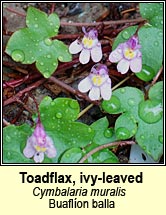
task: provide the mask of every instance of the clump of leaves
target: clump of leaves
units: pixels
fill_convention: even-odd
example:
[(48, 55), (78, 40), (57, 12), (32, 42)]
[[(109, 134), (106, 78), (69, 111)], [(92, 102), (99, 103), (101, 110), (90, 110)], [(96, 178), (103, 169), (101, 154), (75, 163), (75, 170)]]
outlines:
[[(39, 108), (41, 121), (44, 127), (46, 132), (52, 139), (55, 145), (57, 152), (57, 156), (51, 159), (49, 158), (45, 158), (44, 163), (75, 163), (79, 161), (84, 154), (99, 144), (103, 144), (110, 141), (116, 138), (110, 133), (108, 136), (108, 122), (106, 118), (102, 119), (91, 126), (89, 126), (80, 122), (76, 122), (80, 109), (78, 102), (76, 100), (65, 98), (58, 98), (53, 100), (49, 97), (45, 97), (41, 103)], [(16, 126), (12, 125), (4, 128), (3, 143), (3, 163), (33, 163), (33, 160), (25, 158), (23, 154), (23, 149), (25, 148), (26, 142), (28, 138), (32, 134), (32, 130), (30, 126), (26, 124), (20, 126)], [(94, 163), (108, 162), (113, 163), (118, 162), (118, 158), (110, 151), (107, 149), (103, 149), (90, 158), (87, 162)], [(100, 142), (95, 140), (98, 140), (98, 133), (99, 127), (102, 122), (103, 126), (103, 132), (100, 131), (101, 138)]]
[[(140, 12), (143, 18), (146, 18), (149, 22), (140, 28), (138, 32), (139, 41), (141, 45), (142, 61), (142, 71), (138, 73), (134, 74), (143, 81), (148, 81), (152, 80), (157, 73), (160, 68), (161, 68), (163, 59), (163, 32), (162, 28), (163, 24), (163, 5), (159, 3), (140, 3), (139, 6), (140, 8)], [(119, 44), (124, 42), (128, 40), (136, 31), (138, 27), (139, 26), (132, 26), (125, 29), (119, 33), (114, 42), (112, 49), (114, 50)]]
[(149, 89), (149, 99), (144, 101), (144, 96), (142, 91), (133, 87), (126, 87), (120, 88), (114, 91), (112, 96), (110, 100), (102, 102), (102, 106), (103, 110), (111, 114), (117, 114), (122, 113), (117, 119), (115, 123), (115, 132), (117, 140), (125, 140), (135, 136), (137, 142), (143, 150), (155, 160), (157, 161), (161, 156), (163, 152), (163, 127), (162, 129), (163, 121), (163, 115), (162, 98), (163, 82), (159, 82)]
[(49, 78), (56, 69), (58, 65), (58, 60), (62, 62), (67, 62), (71, 61), (72, 57), (68, 50), (68, 47), (62, 42), (56, 39), (50, 39), (58, 34), (58, 30), (60, 26), (60, 21), (58, 16), (54, 13), (48, 16), (43, 12), (35, 8), (30, 6), (27, 11), (26, 22), (27, 27), (19, 30), (15, 32), (10, 38), (7, 44), (5, 52), (10, 55), (14, 61), (23, 63), (24, 64), (31, 64), (36, 62), (36, 66), (38, 70), (42, 73), (45, 78)]

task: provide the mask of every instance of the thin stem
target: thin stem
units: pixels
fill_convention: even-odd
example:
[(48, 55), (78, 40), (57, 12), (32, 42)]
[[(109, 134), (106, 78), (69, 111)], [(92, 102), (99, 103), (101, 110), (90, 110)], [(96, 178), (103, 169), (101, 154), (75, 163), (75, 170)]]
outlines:
[(92, 102), (97, 105), (98, 103), (99, 102), (95, 101), (90, 100), (90, 99), (86, 94), (82, 93), (75, 89), (63, 82), (56, 78), (52, 76), (49, 78), (49, 81), (51, 81), (59, 86), (63, 88), (69, 92), (77, 96), (86, 100), (87, 100), (87, 101), (92, 103)]
[(124, 20), (120, 20), (112, 21), (113, 20), (109, 21), (100, 22), (88, 23), (79, 23), (65, 22), (61, 22), (61, 26), (81, 26), (79, 27), (86, 26), (97, 26), (102, 24), (107, 25), (114, 25), (121, 24), (132, 23), (136, 23), (143, 22), (146, 20), (142, 18), (138, 18), (136, 19), (129, 20), (129, 19)]
[(28, 87), (20, 91), (16, 94), (14, 94), (16, 95), (10, 98), (5, 101), (4, 100), (3, 106), (5, 106), (12, 103), (17, 101), (19, 97), (20, 97), (27, 92), (31, 91), (31, 90), (36, 88), (42, 84), (47, 80), (43, 78), (43, 79), (40, 80), (32, 84)]
[(22, 17), (25, 17), (26, 15), (26, 14), (19, 12), (12, 8), (8, 7), (5, 5), (3, 5), (4, 9), (8, 10), (8, 11), (16, 14)]
[(82, 163), (86, 160), (92, 155), (101, 150), (107, 148), (114, 146), (125, 145), (131, 145), (136, 143), (133, 141), (116, 141), (118, 142), (113, 142), (101, 145), (95, 148), (89, 152), (84, 156), (82, 158), (79, 162), (80, 163)]
[(120, 86), (129, 79), (131, 79), (129, 78), (135, 74), (133, 73), (129, 76), (128, 76), (123, 80), (116, 85), (112, 88), (112, 91), (119, 87)]
[(91, 104), (89, 105), (79, 113), (78, 118), (79, 118), (86, 113), (89, 109), (93, 107), (93, 104)]
[[(127, 77), (116, 85), (112, 88), (112, 91), (119, 87), (121, 85), (126, 81), (129, 79), (130, 79), (131, 76), (135, 74), (133, 72), (131, 75)], [(86, 113), (89, 109), (93, 107), (94, 104), (91, 104), (88, 106), (79, 113), (78, 118), (79, 118)]]
[(162, 67), (161, 67), (156, 75), (153, 80), (151, 84), (152, 87), (157, 81), (163, 70), (163, 64)]

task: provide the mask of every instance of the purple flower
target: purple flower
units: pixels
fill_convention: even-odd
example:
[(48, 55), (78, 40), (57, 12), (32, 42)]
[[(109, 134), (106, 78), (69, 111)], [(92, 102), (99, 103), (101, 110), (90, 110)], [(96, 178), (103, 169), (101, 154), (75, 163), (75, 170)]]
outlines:
[(141, 46), (140, 45), (138, 39), (138, 37), (134, 36), (132, 36), (129, 40), (123, 43), (119, 44), (117, 48), (113, 51), (111, 52), (109, 56), (109, 60), (114, 63), (118, 62), (117, 66), (117, 70), (122, 74), (126, 74), (129, 69), (130, 66), (131, 71), (135, 73), (140, 72), (142, 68), (142, 55), (140, 51)]
[(35, 162), (37, 163), (41, 163), (44, 159), (44, 154), (48, 155), (47, 156), (47, 157), (52, 158), (56, 156), (56, 150), (54, 144), (52, 140), (46, 133), (43, 126), (39, 120), (34, 131), (32, 135), (28, 138), (26, 146), (23, 151), (24, 156), (28, 158), (29, 158), (33, 157)]
[(80, 52), (81, 52), (79, 57), (79, 61), (83, 64), (85, 64), (89, 62), (91, 55), (93, 62), (98, 62), (100, 61), (102, 57), (102, 53), (101, 44), (98, 39), (98, 35), (97, 30), (95, 30), (93, 29), (88, 32), (87, 33), (84, 27), (82, 29), (84, 33), (84, 37), (80, 40), (78, 39), (71, 43), (69, 47), (69, 52), (72, 54), (76, 54)]
[(83, 92), (84, 93), (89, 91), (90, 90), (89, 94), (89, 98), (92, 100), (98, 100), (100, 99), (100, 95), (101, 93), (101, 97), (105, 100), (109, 100), (110, 99), (112, 94), (111, 83), (111, 79), (110, 79), (108, 74), (108, 70), (106, 66), (102, 64), (97, 64), (93, 66), (89, 75), (79, 83), (78, 87), (79, 91)]

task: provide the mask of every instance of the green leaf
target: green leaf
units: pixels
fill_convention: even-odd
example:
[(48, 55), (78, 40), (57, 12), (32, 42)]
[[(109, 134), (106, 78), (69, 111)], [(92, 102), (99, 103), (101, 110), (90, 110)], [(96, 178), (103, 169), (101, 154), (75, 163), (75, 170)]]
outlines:
[[(119, 163), (119, 161), (116, 155), (108, 149), (103, 149), (99, 151), (98, 151), (88, 158), (84, 163)], [(94, 143), (91, 144), (84, 149), (84, 152), (87, 153), (99, 146), (98, 144)]]
[[(64, 119), (70, 121), (75, 121), (77, 118), (80, 111), (80, 109), (79, 105), (77, 101), (69, 98), (58, 98), (54, 100), (53, 101), (50, 97), (46, 96), (42, 101), (40, 104), (41, 117), (43, 116), (49, 120), (51, 119), (54, 123), (54, 120), (59, 120)], [(53, 126), (50, 121), (50, 123), (48, 123), (47, 127), (51, 126), (51, 127)]]
[(118, 97), (114, 96), (114, 93), (113, 93), (110, 100), (109, 101), (107, 100), (103, 100), (102, 104), (102, 108), (108, 113), (113, 113), (115, 114), (123, 112), (122, 108), (121, 107), (121, 103)]
[[(163, 56), (163, 34), (161, 30), (152, 26), (146, 26), (148, 25), (141, 27), (138, 32), (139, 40), (141, 45), (142, 61), (142, 71), (138, 73), (134, 74), (142, 80), (147, 81), (148, 81), (152, 80), (155, 75), (161, 67), (162, 66)], [(138, 26), (132, 26), (130, 27), (125, 29), (121, 32), (119, 33), (114, 42), (113, 46), (113, 50), (121, 43), (122, 43), (128, 40), (135, 33)]]
[(27, 139), (31, 134), (31, 129), (29, 125), (25, 124), (21, 126), (16, 126), (12, 125), (8, 126), (3, 129), (3, 162), (6, 163), (34, 163), (33, 160), (29, 159), (28, 159), (23, 155), (22, 150), (21, 144), (25, 145)]
[(64, 153), (60, 159), (60, 163), (78, 163), (79, 160), (83, 157), (83, 153), (81, 149), (79, 148), (72, 148), (68, 150), (64, 152)]
[(135, 137), (136, 139), (136, 140), (142, 149), (156, 161), (158, 161), (162, 155), (163, 153), (163, 118), (156, 123), (150, 124), (143, 121), (143, 120), (139, 123), (137, 132)]
[[(111, 99), (107, 101), (106, 100), (102, 102), (102, 108), (107, 112), (111, 114), (114, 114), (126, 112), (130, 112), (131, 115), (138, 121), (139, 116), (138, 115), (138, 104), (142, 101), (144, 100), (144, 96), (142, 92), (138, 89), (133, 87), (124, 87), (122, 88), (118, 88), (117, 90), (113, 91)], [(118, 110), (117, 108), (111, 108), (115, 106), (118, 106)], [(116, 100), (114, 99), (116, 96)], [(118, 104), (117, 102), (118, 100)]]
[(163, 81), (159, 81), (161, 82), (158, 82), (150, 88), (149, 93), (149, 99), (152, 99), (150, 100), (155, 99), (156, 99), (160, 101), (162, 101), (163, 97)]
[(159, 121), (162, 117), (163, 109), (161, 102), (161, 101), (154, 99), (152, 100), (148, 100), (144, 101), (139, 104), (139, 115), (142, 120), (147, 123), (155, 123)]
[(141, 16), (149, 21), (150, 24), (157, 28), (163, 29), (163, 8), (164, 4), (162, 3), (140, 3), (139, 6)]
[(51, 15), (47, 16), (47, 14), (35, 8), (30, 6), (28, 9), (26, 19), (26, 24), (28, 28), (32, 29), (39, 35), (41, 35), (41, 37), (52, 37), (58, 34), (58, 30), (60, 26), (60, 21), (58, 16), (56, 15), (58, 14), (52, 13)]
[(63, 42), (56, 40), (52, 40), (51, 37), (56, 36), (60, 25), (60, 20), (56, 14), (52, 14), (48, 16), (43, 12), (33, 7), (29, 7), (27, 13), (26, 21), (27, 27), (19, 30), (15, 32), (10, 38), (7, 44), (5, 52), (11, 56), (14, 61), (19, 62), (23, 64), (31, 64), (36, 62), (36, 66), (38, 70), (42, 73), (45, 78), (49, 78), (53, 73), (56, 69), (58, 65), (58, 60), (62, 62), (67, 62), (71, 61), (72, 57), (68, 50), (68, 46), (66, 46)]
[(71, 148), (84, 147), (89, 144), (92, 140), (94, 135), (94, 131), (88, 126), (82, 123), (78, 122), (74, 122), (77, 118), (79, 111), (79, 106), (77, 101), (72, 99), (64, 98), (58, 98), (52, 101), (53, 100), (49, 97), (45, 97), (47, 98), (44, 98), (40, 105), (41, 119), (46, 131), (51, 138), (53, 139), (55, 146), (57, 150), (57, 155), (53, 160), (54, 163), (57, 163), (59, 158), (60, 158), (65, 151)]
[(118, 140), (125, 140), (130, 138), (136, 134), (137, 130), (137, 126), (135, 118), (128, 112), (124, 113), (119, 117), (118, 118), (116, 121), (115, 126), (115, 130), (116, 136)]
[(95, 131), (95, 135), (93, 139), (93, 142), (99, 145), (105, 144), (111, 142), (115, 141), (116, 139), (113, 129), (114, 128), (108, 128), (109, 123), (106, 117), (105, 117), (103, 118), (102, 118), (98, 120), (91, 125), (91, 128)]
[(137, 142), (146, 153), (152, 157), (156, 161), (160, 158), (163, 152), (163, 146), (162, 148), (163, 138), (163, 128), (162, 124), (163, 124), (162, 114), (163, 110), (162, 106), (162, 102), (163, 82), (158, 82), (150, 88), (149, 93), (149, 100), (144, 101), (144, 97), (142, 92), (136, 88), (132, 87), (126, 87), (117, 89), (113, 92), (113, 96), (116, 96), (118, 101), (119, 107), (118, 112), (116, 109), (112, 109), (112, 100), (102, 102), (102, 108), (107, 112), (111, 114), (124, 113), (118, 117), (115, 123), (115, 131), (117, 139), (122, 139), (124, 140), (135, 136)]

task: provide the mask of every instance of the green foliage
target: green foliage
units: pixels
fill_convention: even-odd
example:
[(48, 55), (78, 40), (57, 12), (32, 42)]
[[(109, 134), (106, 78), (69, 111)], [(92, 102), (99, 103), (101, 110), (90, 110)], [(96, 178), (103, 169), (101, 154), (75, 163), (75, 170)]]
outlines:
[[(163, 54), (163, 34), (161, 30), (155, 27), (146, 25), (142, 27), (141, 27), (139, 31), (138, 30), (139, 41), (141, 45), (142, 61), (143, 66), (142, 67), (142, 71), (138, 73), (134, 74), (142, 80), (147, 81), (148, 81), (152, 80), (155, 75), (161, 67), (162, 66)], [(113, 45), (113, 49), (115, 49), (119, 44), (124, 42), (128, 40), (135, 33), (138, 26), (132, 26), (130, 27), (125, 29), (121, 32), (119, 34), (116, 38)]]
[(142, 17), (148, 20), (151, 25), (157, 28), (163, 29), (163, 9), (164, 3), (140, 3), (139, 5), (140, 13)]
[(48, 134), (53, 140), (55, 144), (55, 146), (57, 150), (57, 156), (52, 161), (56, 163), (61, 155), (65, 151), (73, 147), (83, 147), (90, 143), (91, 143), (94, 133), (92, 129), (88, 126), (82, 123), (78, 122), (74, 122), (77, 118), (79, 111), (79, 106), (76, 100), (74, 100), (66, 98), (58, 98), (54, 100), (53, 100), (49, 97), (45, 97), (41, 103), (40, 105), (41, 119), (46, 131)]
[(106, 117), (105, 117), (103, 118), (102, 118), (98, 120), (91, 125), (91, 128), (95, 131), (95, 135), (93, 139), (93, 142), (99, 145), (102, 145), (107, 143), (116, 141), (116, 138), (114, 133), (114, 129), (112, 128), (108, 128), (109, 124), (109, 123)]
[[(78, 103), (76, 100), (65, 98), (58, 98), (53, 100), (49, 97), (45, 97), (40, 104), (39, 108), (41, 120), (47, 134), (52, 138), (57, 151), (57, 157), (50, 159), (45, 156), (44, 163), (76, 163), (88, 152), (95, 147), (106, 143), (115, 141), (116, 139), (113, 128), (108, 128), (108, 121), (105, 117), (97, 121), (90, 126), (84, 124), (79, 122), (75, 122), (78, 116), (80, 108)], [(32, 131), (31, 127), (26, 124), (20, 126), (8, 126), (4, 128), (3, 150), (4, 156), (3, 163), (34, 163), (32, 159), (27, 159), (23, 154), (23, 149), (25, 148), (28, 137), (32, 136)], [(117, 163), (118, 159), (111, 151), (107, 149), (103, 149), (90, 157), (86, 162), (95, 163), (108, 162), (113, 163)]]
[[(88, 158), (84, 163), (119, 163), (119, 161), (115, 154), (108, 149), (103, 149), (99, 151), (98, 151), (91, 156), (89, 157)], [(84, 149), (86, 153), (87, 153), (92, 150), (98, 147), (99, 145), (95, 143), (93, 143), (91, 144)]]
[(83, 156), (83, 150), (82, 152), (81, 148), (78, 148), (74, 147), (70, 149), (64, 152), (64, 153), (60, 159), (60, 163), (77, 163)]
[(28, 136), (31, 134), (31, 129), (29, 125), (25, 124), (21, 126), (16, 126), (12, 125), (8, 126), (3, 129), (3, 162), (6, 163), (32, 163), (34, 162), (30, 159), (28, 159), (22, 154), (22, 150), (25, 146), (26, 141)]
[[(102, 101), (102, 109), (111, 114), (123, 113), (118, 118), (115, 123), (115, 132), (117, 139), (124, 140), (135, 136), (136, 140), (143, 150), (148, 154), (155, 160), (158, 160), (161, 156), (163, 152), (163, 144), (162, 146), (163, 141), (162, 126), (163, 122), (162, 113), (162, 95), (163, 83), (159, 82), (149, 89), (149, 99), (145, 101), (144, 98), (143, 93), (139, 90), (133, 87), (126, 87), (117, 89), (113, 93), (113, 100), (112, 98), (108, 101)], [(118, 105), (120, 103), (118, 111), (115, 108), (115, 112), (112, 108), (115, 101), (118, 101)]]
[(56, 69), (58, 65), (58, 60), (62, 62), (67, 62), (72, 60), (71, 55), (68, 51), (68, 48), (62, 41), (50, 39), (58, 34), (58, 30), (60, 26), (60, 21), (58, 16), (54, 13), (48, 16), (43, 12), (35, 8), (30, 6), (27, 11), (26, 22), (27, 27), (19, 30), (15, 32), (10, 38), (7, 44), (5, 52), (10, 55), (14, 61), (19, 62), (23, 64), (31, 64), (36, 62), (36, 66), (38, 70), (42, 73), (45, 78), (49, 78)]

